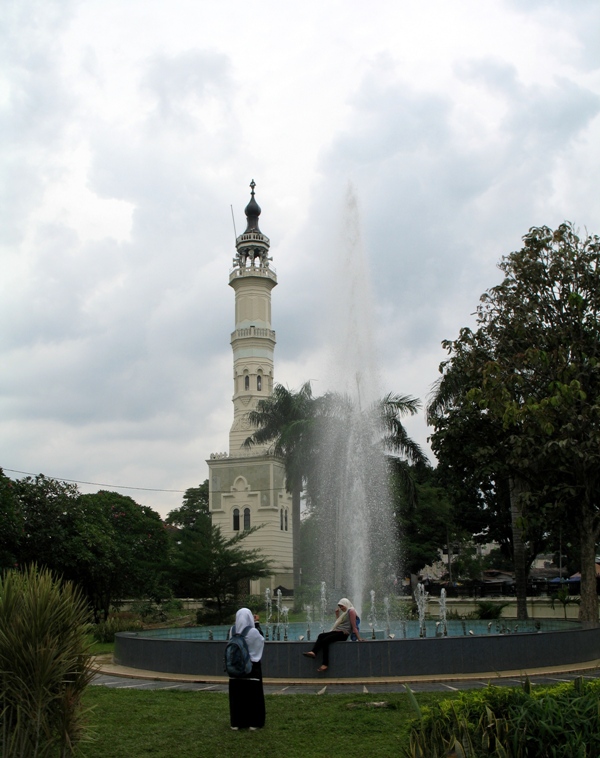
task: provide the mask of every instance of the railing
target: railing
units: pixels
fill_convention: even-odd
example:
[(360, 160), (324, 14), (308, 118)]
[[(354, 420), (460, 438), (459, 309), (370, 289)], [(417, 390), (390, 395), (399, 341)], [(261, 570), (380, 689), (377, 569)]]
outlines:
[(266, 246), (270, 246), (270, 239), (265, 235), (259, 232), (247, 232), (249, 233), (244, 233), (236, 238), (236, 246), (243, 242), (249, 242), (254, 241), (262, 243), (266, 245)]
[(251, 457), (266, 456), (276, 458), (280, 457), (275, 455), (272, 449), (261, 449), (257, 447), (249, 450), (240, 450), (234, 453), (221, 452), (217, 453), (211, 453), (208, 459), (212, 460), (233, 459)]
[(248, 328), (244, 328), (238, 329), (231, 333), (231, 340), (239, 338), (258, 337), (269, 338), (275, 341), (276, 337), (276, 331), (264, 328), (250, 327)]
[(258, 266), (250, 265), (242, 268), (235, 266), (230, 269), (229, 274), (230, 280), (233, 278), (247, 276), (259, 276), (276, 280), (277, 277), (275, 268), (271, 266)]

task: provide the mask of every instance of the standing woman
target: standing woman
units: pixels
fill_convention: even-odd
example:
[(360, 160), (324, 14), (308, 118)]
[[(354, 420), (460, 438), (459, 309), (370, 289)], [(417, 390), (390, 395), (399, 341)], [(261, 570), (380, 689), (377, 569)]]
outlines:
[(264, 645), (264, 638), (255, 627), (255, 620), (250, 610), (246, 608), (237, 610), (235, 624), (232, 629), (236, 634), (241, 634), (247, 626), (251, 627), (245, 637), (253, 667), (248, 675), (229, 679), (230, 726), (234, 730), (249, 728), (253, 730), (261, 728), (265, 725), (265, 704), (262, 677), (261, 661)]
[(324, 632), (318, 635), (317, 639), (311, 651), (304, 652), (303, 655), (310, 658), (316, 658), (317, 653), (322, 649), (322, 664), (317, 670), (321, 672), (327, 671), (329, 664), (329, 646), (334, 643), (340, 641), (346, 641), (350, 634), (354, 634), (358, 641), (363, 641), (360, 635), (359, 631), (356, 611), (348, 598), (341, 598), (336, 609), (336, 620), (332, 628), (329, 632)]

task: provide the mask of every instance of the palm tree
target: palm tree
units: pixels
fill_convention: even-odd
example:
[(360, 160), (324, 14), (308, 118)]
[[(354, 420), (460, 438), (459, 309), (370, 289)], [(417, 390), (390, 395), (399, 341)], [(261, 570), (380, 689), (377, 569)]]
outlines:
[(310, 382), (306, 382), (297, 393), (279, 384), (274, 387), (273, 394), (268, 398), (259, 401), (255, 410), (248, 412), (248, 422), (257, 429), (244, 443), (245, 447), (272, 443), (272, 453), (283, 460), (285, 468), (286, 488), (292, 495), (293, 578), (296, 590), (300, 585), (300, 514), (302, 486), (308, 474), (309, 463), (314, 443), (312, 434), (314, 426), (316, 400), (313, 396)]
[(402, 416), (416, 415), (421, 405), (419, 400), (405, 395), (395, 395), (390, 393), (378, 402), (378, 414), (380, 418), (383, 431), (383, 443), (384, 449), (388, 454), (388, 462), (391, 468), (398, 476), (401, 485), (411, 507), (416, 506), (416, 490), (412, 474), (408, 465), (430, 465), (426, 455), (418, 444), (410, 438), (401, 420)]

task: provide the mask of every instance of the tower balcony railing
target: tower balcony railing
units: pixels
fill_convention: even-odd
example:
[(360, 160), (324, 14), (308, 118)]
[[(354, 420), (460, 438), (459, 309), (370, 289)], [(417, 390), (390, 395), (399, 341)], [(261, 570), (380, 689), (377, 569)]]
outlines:
[(253, 327), (241, 328), (236, 330), (231, 333), (231, 339), (257, 337), (272, 339), (274, 342), (276, 338), (276, 332), (273, 330), (265, 328), (258, 328), (251, 326)]
[(230, 280), (240, 277), (249, 276), (257, 276), (276, 280), (277, 278), (276, 270), (273, 266), (267, 265), (269, 266), (254, 265), (250, 264), (243, 267), (235, 266), (230, 269), (229, 274)]
[(270, 246), (270, 239), (265, 235), (260, 232), (250, 231), (251, 232), (246, 232), (240, 235), (236, 238), (236, 246), (242, 243), (251, 242), (258, 242), (264, 244), (268, 247)]
[(239, 450), (235, 452), (218, 452), (210, 454), (210, 460), (220, 460), (257, 457), (271, 457), (276, 459), (280, 459), (280, 456), (275, 455), (272, 447), (266, 448), (261, 448), (257, 446), (256, 448)]

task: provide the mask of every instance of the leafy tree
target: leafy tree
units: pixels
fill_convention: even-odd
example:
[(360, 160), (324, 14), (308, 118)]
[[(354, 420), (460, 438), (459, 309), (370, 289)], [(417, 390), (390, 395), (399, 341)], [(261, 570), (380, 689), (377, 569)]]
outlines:
[[(76, 486), (39, 475), (14, 481), (14, 501), (10, 499), (20, 534), (14, 545), (15, 561), (22, 569), (34, 562), (79, 585), (90, 603), (97, 621), (101, 615), (107, 618), (112, 601), (128, 596), (148, 595), (159, 598), (169, 591), (165, 583), (168, 554), (168, 538), (159, 515), (148, 507), (139, 505), (130, 498), (113, 492), (101, 491), (94, 494), (81, 495)], [(0, 478), (0, 490), (3, 494), (3, 503), (7, 502), (4, 492), (7, 486)]]
[(207, 478), (202, 484), (197, 487), (187, 489), (183, 497), (183, 502), (181, 507), (170, 512), (167, 516), (165, 522), (170, 525), (177, 527), (184, 528), (194, 527), (203, 524), (207, 527), (211, 524), (209, 509), (209, 483)]
[[(483, 295), (477, 310), (477, 330), (463, 329), (457, 341), (444, 343), (452, 357), (441, 369), (451, 373), (456, 361), (460, 366), (457, 376), (467, 375), (469, 390), (461, 396), (464, 402), (473, 403), (503, 429), (502, 464), (509, 480), (515, 558), (529, 523), (536, 521), (552, 531), (568, 511), (578, 528), (582, 578), (580, 618), (596, 622), (598, 615), (595, 567), (595, 550), (600, 530), (600, 265), (600, 237), (588, 236), (581, 240), (570, 223), (563, 223), (555, 232), (547, 227), (533, 228), (525, 235), (523, 248), (503, 259), (499, 266), (505, 279)], [(516, 560), (516, 578), (518, 583), (520, 561)]]
[(414, 489), (414, 497), (410, 498), (406, 497), (403, 482), (395, 474), (392, 478), (396, 517), (399, 528), (404, 571), (417, 575), (424, 567), (438, 561), (440, 552), (447, 544), (451, 533), (454, 542), (456, 537), (452, 504), (445, 489), (437, 484), (434, 470), (427, 466), (411, 467), (412, 480)]
[(79, 499), (81, 527), (75, 539), (77, 549), (73, 571), (66, 574), (81, 585), (90, 599), (96, 614), (100, 611), (106, 620), (111, 605), (115, 600), (131, 597), (148, 596), (157, 601), (169, 594), (168, 580), (168, 536), (159, 514), (147, 506), (138, 505), (132, 498), (117, 493), (102, 490), (94, 494), (82, 495)]
[(476, 543), (497, 542), (503, 554), (511, 559), (516, 578), (517, 612), (519, 618), (527, 618), (527, 574), (536, 555), (545, 548), (548, 535), (545, 520), (531, 512), (525, 520), (516, 499), (511, 497), (511, 477), (515, 474), (510, 462), (510, 436), (500, 420), (483, 411), (472, 395), (480, 384), (484, 367), (492, 355), (492, 348), (478, 335), (475, 339), (469, 330), (462, 330), (459, 339), (453, 343), (444, 343), (447, 348), (451, 344), (452, 360), (441, 364), (442, 377), (435, 386), (428, 408), (428, 420), (435, 430), (431, 438), (432, 449), (438, 460), (437, 475), (444, 483), (465, 531), (471, 535)]
[(18, 503), (18, 510), (22, 531), (18, 552), (18, 563), (22, 567), (35, 563), (41, 566), (45, 566), (64, 576), (68, 571), (73, 561), (73, 549), (72, 538), (77, 531), (74, 525), (74, 508), (80, 494), (76, 485), (55, 480), (41, 474), (35, 477), (26, 477), (14, 482), (14, 488)]
[(209, 606), (214, 603), (219, 624), (223, 622), (238, 595), (241, 583), (245, 581), (269, 576), (271, 572), (271, 563), (264, 559), (259, 549), (248, 549), (243, 546), (243, 540), (258, 529), (258, 527), (240, 532), (231, 538), (225, 538), (217, 526), (211, 526), (208, 532), (201, 526), (195, 525), (182, 528), (176, 536), (172, 556), (173, 570), (178, 590), (188, 596), (207, 599), (205, 605)]
[(0, 521), (2, 525), (0, 532), (0, 570), (7, 568), (14, 568), (18, 561), (19, 548), (22, 532), (22, 524), (18, 501), (15, 489), (15, 484), (10, 478), (6, 476), (0, 467)]

